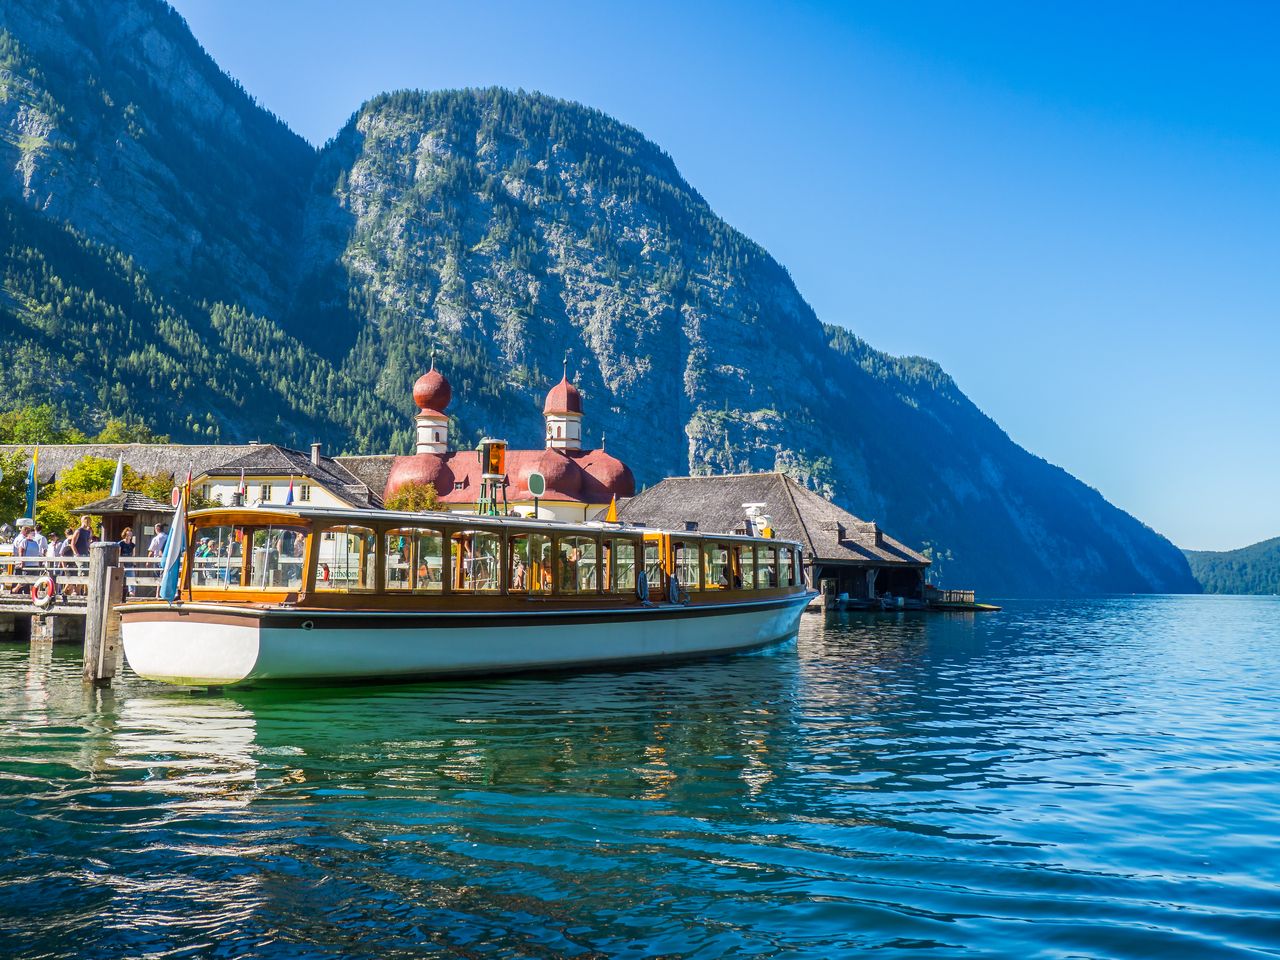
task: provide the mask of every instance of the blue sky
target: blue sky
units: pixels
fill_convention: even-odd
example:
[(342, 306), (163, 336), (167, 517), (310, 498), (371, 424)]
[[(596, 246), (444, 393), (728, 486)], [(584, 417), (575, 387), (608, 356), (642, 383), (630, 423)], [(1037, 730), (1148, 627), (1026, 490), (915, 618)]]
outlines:
[(315, 143), (329, 139), (364, 100), (387, 89), (501, 85), (533, 89), (593, 105), (634, 126), (661, 145), (721, 216), (766, 247), (788, 270), (822, 319), (848, 326), (881, 350), (934, 358), (1018, 443), (1068, 470), (1182, 546), (1222, 550), (1280, 534), (1280, 225), (1280, 8), (1268, 5), (859, 3), (771, 5), (753, 2), (693, 4), (327, 2), (176, 0), (205, 49), (262, 103)]

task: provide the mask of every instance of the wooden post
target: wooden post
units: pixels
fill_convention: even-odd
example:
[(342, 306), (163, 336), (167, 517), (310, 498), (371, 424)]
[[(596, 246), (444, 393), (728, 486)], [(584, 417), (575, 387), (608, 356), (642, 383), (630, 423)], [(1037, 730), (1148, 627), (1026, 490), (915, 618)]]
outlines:
[[(85, 681), (97, 684), (109, 684), (115, 672), (115, 652), (118, 648), (119, 625), (114, 606), (121, 602), (123, 589), (123, 572), (119, 567), (120, 548), (118, 542), (91, 544), (87, 594), (87, 612), (85, 630), (83, 676)], [(114, 619), (114, 632), (111, 625)]]

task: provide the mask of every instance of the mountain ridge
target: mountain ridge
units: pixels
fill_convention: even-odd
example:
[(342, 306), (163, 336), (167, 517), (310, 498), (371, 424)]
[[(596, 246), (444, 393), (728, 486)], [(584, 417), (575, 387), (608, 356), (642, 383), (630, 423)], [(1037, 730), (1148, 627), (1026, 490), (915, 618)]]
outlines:
[(1221, 551), (1184, 550), (1192, 572), (1206, 593), (1225, 594), (1280, 595), (1280, 536), (1233, 549)]
[[(59, 0), (47, 5), (15, 0), (27, 17), (0, 19), (11, 40), (0, 46), (0, 162), (13, 173), (0, 188), (4, 253), (0, 324), (20, 361), (8, 384), (9, 402), (53, 398), (62, 408), (143, 415), (177, 439), (317, 439), (352, 452), (407, 451), (411, 443), (409, 386), (438, 347), (455, 387), (453, 413), (460, 445), (487, 431), (538, 444), (540, 396), (558, 375), (564, 355), (587, 400), (587, 432), (631, 464), (643, 483), (673, 473), (783, 469), (852, 510), (933, 551), (945, 573), (992, 593), (1053, 593), (1196, 589), (1185, 559), (1169, 542), (1066, 473), (1014, 444), (932, 360), (888, 357), (843, 328), (824, 325), (768, 251), (721, 220), (664, 151), (635, 129), (589, 106), (501, 88), (384, 92), (364, 103), (326, 145), (315, 149), (255, 105), (235, 81), (199, 83), (204, 113), (187, 115), (148, 73), (157, 61), (190, 84), (213, 64), (196, 41), (172, 34), (181, 18), (156, 0)], [(87, 56), (99, 98), (134, 107), (93, 107), (91, 93), (52, 81)], [(111, 18), (115, 45), (108, 56), (74, 35)], [(171, 161), (186, 148), (217, 153), (190, 170)], [(133, 181), (162, 210), (131, 211)], [(15, 84), (25, 56), (46, 81)], [(45, 115), (43, 146), (29, 140), (33, 111)], [(132, 136), (118, 169), (104, 145)]]

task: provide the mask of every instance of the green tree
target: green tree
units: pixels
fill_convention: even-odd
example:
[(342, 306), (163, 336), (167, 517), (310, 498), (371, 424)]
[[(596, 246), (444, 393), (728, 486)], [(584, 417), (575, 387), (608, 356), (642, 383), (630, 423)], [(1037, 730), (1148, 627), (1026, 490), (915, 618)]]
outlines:
[(442, 509), (443, 504), (434, 485), (430, 483), (411, 482), (402, 486), (385, 503), (386, 509), (399, 511), (416, 512), (436, 511)]
[(69, 443), (82, 442), (86, 439), (82, 432), (63, 423), (54, 407), (50, 404), (20, 406), (0, 414), (0, 442), (11, 444)]
[(26, 483), (28, 467), (26, 454), (18, 450), (10, 453), (0, 452), (0, 471), (4, 475), (0, 480), (0, 524), (11, 523), (26, 510)]

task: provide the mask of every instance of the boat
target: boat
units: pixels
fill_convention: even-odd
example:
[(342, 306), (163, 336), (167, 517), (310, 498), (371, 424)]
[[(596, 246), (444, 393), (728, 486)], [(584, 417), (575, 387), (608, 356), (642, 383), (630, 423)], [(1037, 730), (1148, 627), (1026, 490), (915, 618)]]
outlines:
[(801, 612), (815, 595), (802, 581), (800, 544), (771, 537), (664, 531), (605, 522), (569, 523), (509, 516), (306, 507), (215, 507), (190, 513), (178, 594), (173, 600), (133, 599), (119, 606), (122, 644), (131, 669), (145, 679), (196, 687), (429, 678), (618, 666), (735, 653), (794, 636)]

